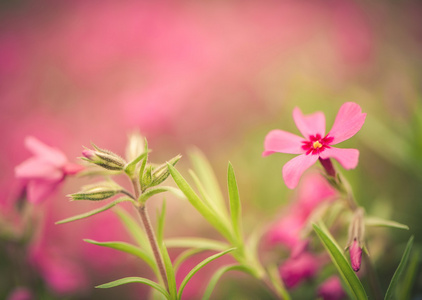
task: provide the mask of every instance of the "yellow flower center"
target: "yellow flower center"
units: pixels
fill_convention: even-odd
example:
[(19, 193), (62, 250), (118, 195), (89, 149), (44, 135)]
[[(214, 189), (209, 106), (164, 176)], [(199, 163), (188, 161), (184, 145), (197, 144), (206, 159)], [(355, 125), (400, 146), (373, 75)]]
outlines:
[(313, 148), (316, 149), (323, 147), (322, 146), (322, 145), (319, 141), (315, 141), (313, 144)]

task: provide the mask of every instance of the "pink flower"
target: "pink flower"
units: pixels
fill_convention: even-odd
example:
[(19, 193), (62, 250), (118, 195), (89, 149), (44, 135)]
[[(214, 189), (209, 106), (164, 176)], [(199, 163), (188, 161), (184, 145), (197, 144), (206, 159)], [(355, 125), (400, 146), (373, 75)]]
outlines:
[(341, 284), (340, 279), (336, 276), (332, 276), (322, 283), (318, 289), (318, 296), (320, 297), (324, 300), (338, 300), (343, 299), (346, 295)]
[(365, 120), (366, 114), (361, 112), (361, 108), (358, 104), (351, 102), (347, 102), (342, 105), (337, 115), (333, 126), (330, 132), (326, 136), (325, 131), (325, 115), (321, 112), (317, 112), (307, 116), (303, 115), (299, 108), (295, 108), (293, 112), (293, 117), (297, 127), (304, 137), (304, 138), (291, 133), (280, 130), (273, 130), (267, 134), (265, 139), (263, 157), (276, 152), (294, 154), (301, 154), (285, 164), (283, 168), (283, 177), (287, 187), (292, 189), (296, 187), (302, 174), (319, 159), (323, 163), (329, 163), (328, 158), (334, 158), (346, 169), (352, 169), (356, 167), (358, 162), (359, 151), (355, 149), (341, 149), (332, 147), (332, 146), (348, 139), (357, 133), (361, 128)]
[(19, 288), (15, 288), (8, 297), (7, 300), (33, 300), (34, 298), (30, 290), (25, 287), (17, 287)]
[(32, 152), (34, 156), (15, 167), (15, 176), (20, 179), (24, 180), (26, 183), (28, 200), (33, 203), (38, 203), (48, 197), (64, 179), (66, 175), (72, 175), (77, 173), (82, 170), (83, 167), (75, 164), (69, 163), (65, 155), (60, 150), (47, 146), (34, 137), (27, 137), (25, 140), (25, 146)]
[(294, 258), (290, 258), (283, 263), (280, 268), (280, 273), (281, 277), (288, 288), (292, 288), (299, 284), (303, 280), (309, 279), (315, 276), (319, 268), (319, 262), (318, 258), (307, 252), (303, 252), (300, 256)]

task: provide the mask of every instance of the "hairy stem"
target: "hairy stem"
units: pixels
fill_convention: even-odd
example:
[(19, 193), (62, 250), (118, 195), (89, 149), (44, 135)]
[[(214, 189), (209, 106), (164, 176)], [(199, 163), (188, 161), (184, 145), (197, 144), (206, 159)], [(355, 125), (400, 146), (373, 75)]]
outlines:
[[(151, 223), (147, 212), (145, 204), (143, 204), (137, 208), (138, 212), (142, 222), (152, 249), (160, 274), (165, 285), (168, 292), (168, 285), (166, 273), (164, 265), (163, 260), (160, 253), (156, 237)], [(132, 178), (132, 182), (136, 199), (138, 199), (141, 193), (141, 192), (137, 178)]]

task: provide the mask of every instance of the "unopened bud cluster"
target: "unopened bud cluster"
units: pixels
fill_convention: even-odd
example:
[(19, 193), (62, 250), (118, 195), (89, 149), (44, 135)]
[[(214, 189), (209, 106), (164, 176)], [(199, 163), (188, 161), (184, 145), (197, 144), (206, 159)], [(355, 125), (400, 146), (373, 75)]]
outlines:
[(116, 154), (110, 151), (99, 148), (93, 144), (94, 150), (89, 149), (85, 149), (82, 153), (84, 157), (82, 159), (95, 164), (109, 170), (116, 171), (122, 171), (126, 164), (125, 160)]
[(364, 243), (364, 233), (365, 229), (364, 220), (364, 211), (360, 206), (354, 213), (352, 221), (349, 227), (349, 239), (347, 244), (347, 248), (349, 249), (351, 265), (353, 270), (357, 273), (360, 269), (361, 265), (362, 250)]
[[(140, 174), (140, 185), (142, 189), (143, 190), (144, 190), (150, 187), (156, 186), (160, 184), (166, 180), (169, 176), (170, 174), (167, 163), (165, 163), (155, 167), (150, 165), (146, 167), (143, 173), (144, 174)], [(181, 156), (177, 154), (177, 156), (171, 159), (168, 163), (174, 166), (180, 160)]]

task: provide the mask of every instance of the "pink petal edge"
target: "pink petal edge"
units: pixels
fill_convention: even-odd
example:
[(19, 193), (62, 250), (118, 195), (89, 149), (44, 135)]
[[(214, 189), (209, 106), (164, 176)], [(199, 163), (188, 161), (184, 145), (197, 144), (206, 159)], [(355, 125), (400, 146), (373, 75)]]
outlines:
[(304, 139), (294, 134), (281, 130), (276, 129), (269, 132), (266, 137), (264, 143), (264, 147), (265, 151), (263, 152), (263, 156), (269, 155), (275, 152), (294, 154), (301, 154), (305, 152), (302, 148), (302, 142)]
[(30, 150), (35, 156), (42, 158), (46, 161), (50, 162), (55, 165), (57, 166), (61, 166), (67, 162), (67, 159), (65, 155), (59, 150), (46, 145), (40, 141), (36, 138), (31, 136), (27, 136), (25, 139), (25, 145), (29, 151)]
[(319, 155), (323, 159), (332, 158), (338, 161), (342, 166), (344, 168), (347, 170), (356, 168), (359, 158), (359, 151), (356, 149), (345, 149), (332, 147), (327, 149), (326, 149)]
[(305, 138), (309, 138), (309, 136), (318, 134), (322, 137), (326, 136), (325, 135), (325, 115), (321, 112), (316, 112), (312, 114), (307, 115), (303, 115), (300, 109), (296, 107), (293, 111), (293, 115), (294, 121), (297, 127), (302, 134)]
[(317, 155), (310, 155), (302, 154), (292, 159), (285, 164), (282, 171), (284, 180), (287, 187), (291, 189), (295, 188), (299, 181), (302, 174), (319, 159)]
[(366, 113), (362, 113), (361, 107), (357, 104), (353, 102), (346, 102), (341, 106), (334, 122), (333, 126), (328, 135), (334, 138), (332, 142), (333, 145), (341, 142), (350, 138), (356, 134), (360, 130), (364, 123), (366, 117)]

